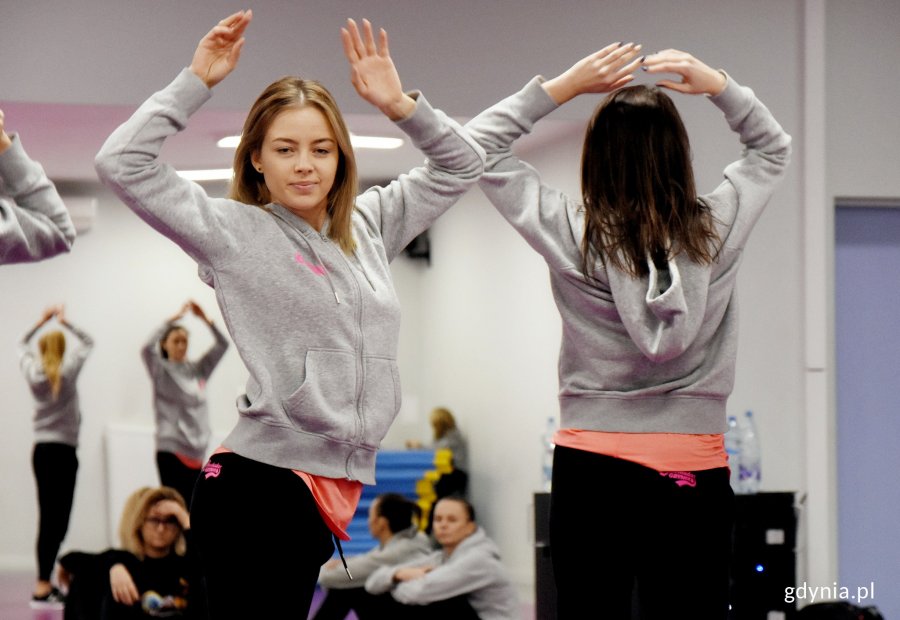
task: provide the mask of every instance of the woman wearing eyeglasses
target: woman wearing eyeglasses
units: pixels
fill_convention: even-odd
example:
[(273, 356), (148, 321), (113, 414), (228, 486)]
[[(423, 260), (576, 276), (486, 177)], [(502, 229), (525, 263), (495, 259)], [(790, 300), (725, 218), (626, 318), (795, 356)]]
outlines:
[(189, 516), (184, 500), (176, 490), (169, 487), (143, 487), (132, 494), (126, 502), (120, 523), (121, 549), (111, 549), (99, 554), (72, 552), (61, 558), (58, 576), (61, 583), (69, 588), (64, 618), (68, 620), (94, 619), (109, 620), (137, 619), (151, 617), (184, 618), (204, 618), (196, 565), (187, 555), (190, 526)]

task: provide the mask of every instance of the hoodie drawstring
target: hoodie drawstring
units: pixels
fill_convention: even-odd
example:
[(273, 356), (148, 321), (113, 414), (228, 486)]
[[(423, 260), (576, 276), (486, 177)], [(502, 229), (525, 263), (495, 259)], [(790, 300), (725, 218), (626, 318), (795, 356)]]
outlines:
[(344, 568), (349, 578), (352, 582), (353, 578), (349, 570), (347, 563), (343, 554), (342, 548), (340, 540), (336, 535), (332, 533), (332, 536), (336, 544), (339, 554), (341, 560)]

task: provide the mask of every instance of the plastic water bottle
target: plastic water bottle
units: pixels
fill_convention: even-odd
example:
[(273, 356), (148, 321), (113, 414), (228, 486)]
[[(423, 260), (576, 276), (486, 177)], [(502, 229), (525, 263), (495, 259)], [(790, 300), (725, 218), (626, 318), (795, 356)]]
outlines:
[(760, 487), (761, 475), (761, 451), (759, 437), (753, 416), (752, 411), (747, 411), (742, 420), (740, 471), (740, 482), (741, 492), (747, 494), (757, 493)]
[(553, 436), (556, 430), (556, 423), (554, 418), (551, 416), (547, 418), (544, 432), (541, 437), (542, 451), (542, 490), (548, 493), (551, 489), (552, 479), (552, 470), (554, 450)]
[(741, 428), (739, 427), (737, 417), (733, 415), (728, 415), (728, 427), (724, 437), (725, 447), (728, 459), (728, 463), (730, 470), (730, 483), (732, 488), (735, 493), (741, 493), (740, 476), (741, 446)]

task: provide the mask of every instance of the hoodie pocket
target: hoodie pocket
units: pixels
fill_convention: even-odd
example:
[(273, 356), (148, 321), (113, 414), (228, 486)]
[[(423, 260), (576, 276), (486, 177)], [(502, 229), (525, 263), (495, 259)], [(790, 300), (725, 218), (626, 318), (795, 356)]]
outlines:
[(377, 447), (388, 431), (400, 408), (401, 398), (399, 371), (395, 360), (389, 358), (373, 357), (366, 357), (365, 362), (365, 382), (362, 403), (364, 426), (364, 434), (363, 443), (373, 447)]
[(288, 418), (294, 427), (302, 431), (317, 434), (344, 441), (351, 441), (355, 437), (357, 416), (355, 408), (356, 383), (356, 355), (351, 351), (325, 350), (307, 350), (305, 362), (305, 378), (303, 384), (282, 403)]

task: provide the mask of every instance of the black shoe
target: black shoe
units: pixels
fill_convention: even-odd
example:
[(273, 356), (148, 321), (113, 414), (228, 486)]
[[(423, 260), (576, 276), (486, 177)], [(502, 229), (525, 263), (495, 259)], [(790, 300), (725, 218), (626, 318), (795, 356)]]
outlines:
[(33, 609), (51, 609), (60, 610), (64, 609), (65, 601), (65, 596), (54, 586), (49, 593), (41, 597), (33, 595), (29, 605)]

